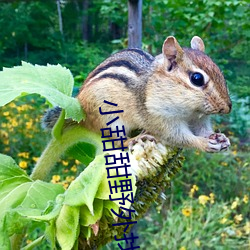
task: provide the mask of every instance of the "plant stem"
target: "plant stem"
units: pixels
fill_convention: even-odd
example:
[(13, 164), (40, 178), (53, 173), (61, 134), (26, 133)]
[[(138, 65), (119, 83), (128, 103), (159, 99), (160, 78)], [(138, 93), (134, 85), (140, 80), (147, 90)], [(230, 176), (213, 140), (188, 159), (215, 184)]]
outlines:
[(14, 234), (10, 239), (11, 245), (11, 249), (14, 250), (20, 250), (24, 236), (25, 236), (26, 226), (23, 230), (23, 233), (19, 234)]
[[(94, 133), (79, 125), (75, 125), (67, 128), (68, 129), (63, 130), (63, 134), (61, 136), (57, 136), (57, 138), (53, 137), (46, 147), (33, 170), (33, 171), (30, 177), (34, 180), (40, 179), (41, 180), (45, 180), (49, 175), (49, 174), (63, 153), (70, 147), (75, 144), (79, 142), (83, 142), (91, 144), (95, 146), (96, 150), (96, 155), (101, 154), (103, 148), (100, 135)], [(11, 249), (15, 250), (19, 250), (21, 246), (23, 239), (25, 235), (26, 227), (21, 234), (16, 234), (11, 237)]]
[(34, 180), (40, 179), (41, 180), (46, 180), (46, 179), (58, 160), (59, 160), (61, 156), (68, 148), (77, 143), (80, 142), (90, 143), (96, 147), (96, 155), (102, 153), (102, 144), (100, 135), (94, 133), (79, 125), (75, 125), (64, 130), (60, 138), (52, 138), (44, 151), (38, 161), (30, 177)]

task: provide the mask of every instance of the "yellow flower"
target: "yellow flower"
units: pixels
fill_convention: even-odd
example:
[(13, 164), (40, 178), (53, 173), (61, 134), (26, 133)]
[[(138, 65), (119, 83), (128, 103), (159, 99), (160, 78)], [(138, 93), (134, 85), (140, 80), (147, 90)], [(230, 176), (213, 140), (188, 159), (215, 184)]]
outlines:
[(235, 151), (232, 151), (232, 153), (234, 156), (237, 155), (237, 150), (233, 150)]
[(220, 220), (220, 224), (225, 224), (228, 220), (228, 219), (224, 217), (225, 218), (223, 218)]
[(58, 183), (59, 182), (61, 177), (59, 176), (61, 175), (53, 175), (52, 178), (51, 182), (54, 183)]
[(246, 234), (250, 234), (250, 222), (249, 221), (247, 222), (246, 223), (244, 227), (244, 230)]
[(239, 163), (243, 162), (242, 161), (239, 157), (236, 157), (235, 160)]
[(69, 163), (66, 161), (62, 160), (62, 164), (65, 166), (68, 166)]
[(243, 200), (243, 201), (246, 205), (249, 201), (249, 199), (248, 195), (244, 195)]
[(4, 138), (3, 141), (3, 142), (5, 145), (9, 145), (9, 139), (8, 138)]
[(199, 187), (197, 185), (193, 185), (189, 193), (189, 196), (192, 198), (195, 192), (199, 190)]
[(182, 210), (182, 214), (187, 217), (189, 217), (192, 213), (192, 209), (189, 207), (184, 208)]
[(186, 247), (182, 246), (179, 250), (186, 250)]
[(31, 120), (27, 122), (26, 123), (26, 128), (28, 129), (32, 129), (33, 123), (33, 121)]
[(16, 104), (12, 102), (13, 103), (11, 103), (8, 105), (12, 108), (15, 108), (16, 106)]
[(22, 169), (26, 169), (28, 167), (28, 163), (25, 161), (21, 161), (20, 163), (19, 161), (19, 165)]
[(21, 152), (17, 154), (19, 155), (17, 156), (25, 158), (29, 158), (29, 152)]
[(1, 137), (8, 138), (8, 136), (9, 136), (7, 132), (3, 130), (0, 130), (0, 133)]
[(73, 176), (67, 176), (66, 179), (67, 182), (71, 182), (76, 178)]
[(28, 239), (26, 241), (27, 245), (28, 244), (32, 243), (32, 240)]
[(216, 201), (213, 200), (215, 200), (215, 196), (214, 193), (210, 193), (209, 195), (210, 199), (210, 203), (212, 204)]
[(82, 163), (78, 160), (75, 160), (75, 164), (79, 165), (80, 164)]
[(32, 107), (26, 104), (19, 106), (17, 106), (17, 109), (19, 112), (24, 111), (30, 109), (32, 109)]
[(239, 199), (237, 196), (235, 200), (232, 204), (231, 207), (231, 209), (235, 209), (239, 204)]
[(221, 237), (224, 238), (228, 237), (227, 236), (227, 234), (223, 232), (222, 234), (221, 232)]
[(67, 187), (68, 189), (69, 183), (65, 182), (64, 181), (63, 186), (66, 191)]
[(243, 218), (242, 214), (238, 214), (240, 215), (235, 215), (234, 218), (235, 223), (238, 224), (243, 220)]
[(202, 204), (204, 206), (210, 199), (208, 196), (204, 195), (200, 195), (198, 198), (200, 204)]
[(227, 165), (228, 167), (228, 163), (226, 162), (221, 162), (221, 165), (226, 167)]
[(236, 230), (236, 236), (241, 237), (243, 233), (242, 234), (241, 230)]
[(196, 238), (194, 242), (197, 247), (200, 247), (201, 245), (201, 243), (199, 239), (197, 237), (197, 240)]
[(16, 120), (12, 120), (11, 123), (12, 127), (17, 127), (18, 125), (18, 124)]
[(9, 112), (7, 111), (5, 112), (3, 112), (4, 117), (5, 116), (9, 116)]
[(33, 161), (36, 162), (38, 161), (39, 157), (32, 157)]
[(71, 171), (76, 172), (77, 172), (77, 168), (76, 165), (74, 165), (71, 167)]
[(9, 152), (10, 151), (10, 147), (5, 147), (4, 150), (4, 152)]

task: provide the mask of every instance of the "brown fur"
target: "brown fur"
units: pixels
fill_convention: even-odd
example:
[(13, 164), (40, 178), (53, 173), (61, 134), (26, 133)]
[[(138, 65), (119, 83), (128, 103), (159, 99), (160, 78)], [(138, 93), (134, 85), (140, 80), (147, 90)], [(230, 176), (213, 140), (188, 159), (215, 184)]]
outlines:
[[(207, 114), (216, 113), (226, 113), (230, 112), (231, 104), (224, 77), (218, 67), (208, 56), (203, 53), (204, 47), (203, 41), (198, 37), (192, 38), (191, 46), (196, 49), (182, 49), (174, 37), (168, 37), (163, 45), (163, 53), (155, 58), (145, 52), (135, 49), (129, 50), (125, 50), (113, 55), (98, 66), (87, 78), (78, 96), (78, 98), (87, 115), (84, 125), (90, 129), (98, 131), (102, 128), (107, 127), (106, 123), (117, 116), (117, 114), (105, 115), (100, 115), (99, 106), (105, 111), (124, 110), (124, 112), (119, 114), (120, 120), (110, 126), (124, 125), (128, 134), (134, 129), (142, 129), (148, 132), (163, 143), (183, 147), (195, 147), (210, 152), (222, 150), (222, 142), (218, 142), (215, 147), (207, 137), (213, 133)], [(202, 87), (195, 86), (190, 82), (189, 74), (195, 70), (201, 70), (201, 72), (205, 72), (207, 81)], [(102, 102), (105, 100), (118, 104), (118, 107), (110, 106)]]

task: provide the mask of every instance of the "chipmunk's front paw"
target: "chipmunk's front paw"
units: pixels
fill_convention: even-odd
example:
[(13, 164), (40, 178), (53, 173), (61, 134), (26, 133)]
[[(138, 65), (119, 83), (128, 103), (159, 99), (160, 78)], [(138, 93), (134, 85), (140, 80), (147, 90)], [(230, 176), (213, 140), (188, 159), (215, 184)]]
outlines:
[(156, 142), (156, 141), (155, 137), (152, 136), (148, 134), (141, 134), (133, 138), (129, 139), (128, 144), (129, 150), (131, 151), (134, 145), (138, 143), (142, 146), (144, 146), (145, 142), (147, 141)]
[(215, 134), (211, 134), (208, 139), (208, 147), (206, 151), (209, 152), (218, 152), (227, 150), (230, 146), (230, 142), (229, 140), (224, 134), (220, 133), (213, 133)]

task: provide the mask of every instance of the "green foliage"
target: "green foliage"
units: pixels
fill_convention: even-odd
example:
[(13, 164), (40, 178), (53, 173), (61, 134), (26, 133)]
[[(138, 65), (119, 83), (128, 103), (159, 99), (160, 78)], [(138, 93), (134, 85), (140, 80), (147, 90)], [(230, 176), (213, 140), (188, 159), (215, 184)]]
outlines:
[[(114, 202), (103, 203), (103, 200), (108, 200), (109, 195), (109, 191), (104, 155), (99, 155), (102, 149), (102, 144), (99, 137), (81, 127), (74, 127), (63, 132), (62, 121), (65, 116), (62, 116), (57, 123), (53, 132), (55, 136), (48, 145), (46, 149), (37, 163), (30, 178), (24, 171), (20, 169), (13, 159), (5, 155), (0, 154), (0, 182), (1, 190), (0, 199), (2, 205), (0, 215), (0, 226), (1, 234), (0, 239), (1, 249), (18, 248), (19, 237), (24, 238), (21, 234), (34, 221), (39, 221), (40, 223), (35, 222), (39, 228), (43, 229), (46, 222), (49, 225), (43, 234), (50, 240), (51, 246), (55, 246), (57, 241), (63, 249), (70, 249), (77, 246), (81, 227), (83, 232), (88, 231), (88, 239), (91, 235), (90, 227), (90, 222), (94, 224), (103, 217), (112, 217), (111, 213), (103, 213), (105, 208), (114, 208), (116, 212), (118, 207)], [(62, 103), (69, 98), (72, 92), (73, 84), (73, 79), (70, 72), (60, 66), (35, 66), (25, 63), (23, 65), (12, 69), (6, 69), (0, 73), (1, 83), (1, 100), (3, 105), (11, 101), (21, 94), (36, 93), (47, 97), (48, 101), (58, 104), (57, 102)], [(90, 165), (73, 181), (65, 192), (62, 186), (57, 184), (40, 181), (39, 179), (45, 179), (55, 163), (65, 151), (70, 152), (68, 149), (76, 148), (81, 152), (85, 152), (84, 163), (92, 158)], [(39, 235), (27, 248), (41, 244), (45, 238)], [(73, 105), (73, 112), (69, 110), (70, 118), (77, 117), (76, 114), (79, 106)], [(29, 153), (23, 152), (20, 156), (29, 158)], [(20, 167), (26, 168), (28, 166), (20, 162)], [(66, 106), (62, 113), (67, 112), (68, 107)], [(133, 187), (135, 190), (135, 178), (133, 178)], [(85, 146), (91, 144), (90, 150)], [(5, 116), (9, 115), (8, 111), (5, 111)], [(78, 115), (78, 120), (83, 118)], [(77, 141), (77, 147), (73, 146)], [(5, 133), (6, 139), (9, 135)], [(20, 236), (16, 236), (13, 234), (20, 234)], [(6, 89), (7, 81), (9, 85)], [(61, 134), (57, 130), (61, 130)], [(116, 177), (113, 181), (117, 181)], [(130, 206), (126, 204), (125, 207)]]
[[(21, 95), (37, 93), (46, 98), (49, 102), (55, 106), (59, 106), (65, 109), (66, 113), (65, 118), (71, 118), (79, 122), (79, 121), (83, 119), (83, 111), (77, 99), (71, 97), (73, 89), (74, 81), (70, 71), (63, 67), (59, 65), (55, 66), (49, 65), (47, 67), (38, 65), (34, 66), (30, 64), (23, 62), (22, 66), (18, 66), (11, 69), (4, 68), (0, 75), (1, 80), (0, 87), (0, 105), (2, 106), (8, 103)], [(6, 90), (6, 85), (9, 87)]]
[(56, 196), (64, 191), (61, 185), (45, 183), (38, 180), (34, 182), (28, 177), (26, 173), (19, 168), (12, 158), (1, 154), (0, 157), (1, 158), (0, 173), (2, 173), (0, 182), (1, 190), (1, 202), (0, 223), (1, 237), (0, 241), (1, 245), (1, 249), (9, 249), (10, 247), (9, 237), (15, 233), (19, 233), (22, 232), (23, 228), (29, 224), (29, 220), (25, 217), (31, 214), (33, 215), (37, 215), (43, 212), (46, 208), (49, 202), (54, 200)]
[(249, 96), (250, 92), (249, 81), (249, 65), (250, 29), (250, 25), (247, 20), (250, 12), (248, 1), (219, 1), (214, 0), (210, 1), (205, 0), (201, 1), (189, 1), (185, 0), (177, 1), (153, 1), (149, 0), (144, 2), (144, 12), (149, 14), (144, 16), (144, 22), (145, 26), (144, 39), (145, 46), (155, 53), (160, 51), (162, 43), (167, 35), (173, 35), (177, 37), (181, 45), (188, 46), (193, 35), (198, 35), (204, 39), (207, 53), (216, 61), (223, 70), (229, 85), (231, 92), (243, 97)]
[[(177, 191), (176, 189), (175, 199), (181, 201), (182, 194), (184, 194), (195, 184), (200, 187), (200, 191), (204, 193), (212, 192), (216, 194), (217, 198), (222, 201), (229, 201), (237, 197), (241, 197), (248, 192), (250, 185), (250, 177), (249, 173), (250, 163), (250, 158), (247, 153), (248, 147), (243, 151), (238, 148), (233, 137), (231, 137), (232, 146), (230, 151), (222, 154), (214, 154), (210, 155), (198, 152), (191, 154), (187, 152), (186, 156), (186, 160), (183, 167), (184, 169), (185, 175), (182, 174), (175, 179), (174, 186), (176, 185)], [(180, 187), (180, 183), (186, 183), (182, 186), (182, 190), (178, 190)]]
[[(179, 249), (183, 250), (188, 249), (213, 249), (217, 250), (222, 249), (248, 249), (249, 245), (248, 238), (250, 226), (249, 222), (246, 217), (246, 212), (242, 212), (247, 209), (247, 204), (241, 200), (237, 200), (231, 204), (215, 201), (208, 196), (204, 195), (200, 195), (198, 199), (194, 198), (193, 199), (187, 198), (176, 210), (169, 210), (164, 214), (154, 213), (151, 217), (147, 216), (145, 220), (141, 222), (141, 227), (145, 229), (140, 231), (140, 235), (143, 239), (140, 243), (141, 248), (153, 250), (156, 249), (167, 249), (165, 250)], [(237, 201), (237, 209), (233, 207)]]
[[(56, 238), (63, 249), (70, 249), (76, 244), (79, 233), (80, 225), (84, 227), (94, 224), (103, 217), (103, 210), (105, 206), (114, 208), (116, 212), (118, 207), (112, 202), (104, 203), (104, 199), (108, 200), (109, 190), (106, 183), (107, 175), (105, 167), (103, 154), (96, 158), (78, 177), (69, 187), (65, 192), (61, 185), (43, 182), (39, 180), (35, 181), (31, 180), (24, 171), (19, 168), (12, 158), (4, 155), (0, 155), (1, 161), (0, 167), (1, 179), (0, 183), (1, 189), (1, 195), (0, 200), (2, 205), (0, 215), (1, 245), (1, 249), (10, 249), (9, 237), (15, 233), (21, 233), (24, 227), (29, 225), (31, 220), (38, 221), (42, 224), (48, 222), (53, 228), (49, 227), (48, 236), (52, 240), (51, 244), (55, 245)], [(38, 237), (36, 244), (41, 243), (43, 238)], [(96, 197), (102, 198), (100, 200), (94, 198)], [(105, 216), (113, 216), (105, 213)], [(42, 227), (38, 223), (37, 227)], [(55, 237), (53, 232), (56, 232)]]
[(237, 139), (231, 134), (230, 140), (233, 146), (229, 152), (218, 154), (208, 154), (197, 151), (191, 152), (186, 150), (183, 171), (173, 179), (171, 190), (166, 190), (166, 201), (161, 205), (155, 206), (150, 211), (145, 218), (140, 221), (137, 230), (140, 237), (140, 246), (151, 250), (156, 249), (245, 249), (249, 249), (249, 235), (250, 231), (249, 214), (250, 166), (249, 147), (245, 146), (244, 148), (237, 146)]
[(250, 117), (250, 110), (249, 108), (250, 104), (250, 100), (249, 96), (244, 98), (243, 97), (239, 98), (233, 97), (232, 96), (233, 108), (230, 114), (231, 115), (223, 116), (216, 116), (215, 118), (216, 124), (219, 124), (220, 128), (224, 131), (230, 130), (236, 137), (237, 135), (241, 143), (249, 143), (249, 139)]
[[(181, 210), (190, 205), (190, 201), (187, 195), (195, 183), (199, 188), (199, 195), (214, 193), (218, 204), (214, 207), (205, 208), (201, 214), (195, 207), (202, 207), (194, 199), (195, 217), (192, 221), (193, 229), (192, 234), (185, 233), (185, 239), (183, 236), (178, 242), (179, 246), (185, 246), (188, 240), (193, 247), (198, 238), (202, 246), (209, 246), (210, 242), (210, 235), (217, 232), (217, 241), (219, 245), (226, 246), (230, 239), (230, 244), (245, 244), (245, 236), (240, 236), (240, 233), (245, 234), (244, 228), (248, 228), (245, 219), (248, 212), (245, 203), (241, 202), (242, 206), (238, 206), (239, 211), (233, 210), (230, 214), (229, 218), (230, 225), (227, 224), (215, 223), (215, 219), (221, 218), (222, 208), (225, 202), (233, 202), (234, 199), (242, 201), (244, 197), (249, 189), (249, 164), (250, 160), (247, 152), (247, 148), (237, 147), (238, 141), (231, 133), (229, 125), (220, 125), (220, 129), (227, 129), (229, 134), (231, 134), (232, 150), (223, 154), (208, 154), (197, 152), (192, 153), (187, 152), (183, 171), (175, 180), (173, 184), (172, 192), (167, 192), (167, 198), (169, 202), (164, 204), (160, 218), (155, 212), (148, 215), (145, 220), (140, 221), (143, 228), (139, 227), (138, 232), (141, 242), (141, 248), (147, 243), (147, 249), (155, 249), (162, 244), (168, 244), (170, 250), (173, 242), (166, 243), (164, 239), (170, 236), (175, 239), (173, 232), (180, 228), (186, 232), (189, 216), (185, 221)], [(39, 130), (39, 119), (30, 124), (29, 114), (33, 117), (39, 117), (41, 114), (41, 110), (46, 108), (38, 99), (35, 103), (34, 96), (30, 99), (27, 95), (17, 102), (17, 104), (11, 103), (1, 109), (3, 115), (0, 127), (2, 138), (2, 150), (7, 149), (6, 153), (13, 153), (18, 161), (20, 166), (26, 169), (32, 168), (35, 162), (32, 158), (38, 155), (41, 149), (34, 147), (39, 143), (45, 144), (44, 133)], [(28, 243), (32, 240), (31, 244), (37, 244), (42, 240), (42, 245), (38, 249), (43, 249), (50, 248), (51, 245), (46, 245), (45, 239), (39, 238), (45, 233), (50, 242), (55, 242), (56, 236), (53, 223), (46, 229), (42, 226), (45, 221), (53, 220), (61, 211), (64, 198), (62, 196), (58, 196), (56, 203), (52, 201), (47, 207), (42, 215), (33, 215), (29, 217), (41, 222), (33, 222), (29, 227)], [(82, 205), (78, 215), (82, 233), (85, 229), (85, 237), (90, 236), (91, 232), (86, 225), (100, 218), (101, 209), (105, 215), (110, 208), (117, 209), (117, 205), (113, 205), (105, 202), (105, 206), (100, 204), (99, 199), (104, 196), (100, 194), (93, 200), (93, 206), (94, 216), (91, 216), (91, 212), (86, 205)], [(66, 188), (74, 179), (76, 172), (81, 173), (83, 168), (79, 163), (65, 158), (65, 160), (60, 161), (55, 169), (51, 178), (53, 183), (59, 183)], [(202, 234), (203, 219), (207, 216), (213, 216), (208, 224), (209, 232), (208, 236)], [(26, 225), (27, 221), (21, 221), (19, 213), (12, 213), (8, 216), (11, 223), (15, 220), (21, 225)], [(244, 220), (238, 225), (230, 221), (234, 220), (234, 216), (242, 214)], [(81, 146), (86, 149), (86, 143), (79, 143), (80, 151), (82, 153)], [(89, 151), (88, 154), (91, 158), (95, 151), (93, 146), (93, 151)], [(16, 138), (21, 138), (22, 144), (12, 139)], [(32, 105), (25, 104), (25, 99), (29, 100)], [(16, 130), (20, 133), (20, 137), (16, 137)], [(143, 235), (145, 224), (148, 229)], [(236, 236), (230, 236), (229, 232), (233, 232)], [(83, 212), (89, 215), (83, 217)], [(150, 243), (155, 238), (154, 245)], [(162, 237), (163, 240), (159, 241), (158, 237)], [(23, 165), (22, 162), (27, 162), (27, 165)], [(8, 175), (9, 179), (15, 176)], [(81, 183), (82, 178), (76, 181)], [(86, 179), (92, 180), (92, 176)], [(164, 211), (170, 211), (165, 215)], [(178, 229), (173, 226), (179, 225)], [(168, 218), (172, 218), (168, 223)], [(9, 173), (4, 171), (5, 175)], [(17, 227), (13, 224), (13, 228)], [(38, 242), (34, 241), (37, 238)]]
[(91, 71), (107, 57), (108, 57), (111, 52), (111, 48), (104, 44), (100, 43), (99, 45), (95, 44), (89, 44), (85, 42), (71, 43), (73, 42), (64, 42), (64, 48), (61, 55), (61, 59), (58, 60), (60, 63), (70, 69), (74, 76), (74, 81), (75, 79), (76, 86), (80, 87), (87, 76)]
[[(188, 46), (192, 35), (199, 35), (204, 39), (206, 51), (218, 64), (225, 74), (233, 100), (233, 110), (229, 116), (216, 117), (216, 127), (231, 135), (232, 150), (223, 154), (210, 155), (197, 152), (187, 153), (183, 171), (173, 183), (172, 191), (167, 193), (167, 203), (162, 208), (161, 214), (154, 211), (141, 221), (142, 226), (137, 230), (141, 241), (141, 248), (154, 249), (202, 248), (231, 249), (247, 249), (247, 235), (249, 238), (249, 223), (245, 218), (249, 215), (247, 197), (249, 190), (249, 110), (250, 81), (249, 70), (249, 50), (250, 42), (249, 5), (248, 1), (199, 1), (143, 0), (143, 48), (154, 54), (159, 53), (164, 39), (169, 35), (175, 35), (182, 46)], [(43, 65), (59, 63), (71, 69), (79, 87), (90, 71), (113, 51), (127, 47), (127, 1), (95, 0), (91, 1), (86, 11), (82, 9), (82, 0), (64, 1), (61, 5), (63, 24), (63, 35), (59, 30), (58, 14), (55, 1), (3, 1), (0, 6), (0, 67), (19, 65), (21, 60)], [(40, 153), (47, 140), (47, 135), (40, 130), (39, 120), (42, 113), (47, 107), (42, 99), (34, 95), (19, 98), (19, 100), (1, 108), (0, 137), (0, 152), (12, 155), (20, 167), (30, 173), (37, 161)], [(68, 149), (68, 155), (79, 160), (75, 160), (66, 156), (58, 162), (50, 177), (52, 182), (62, 184), (66, 189), (70, 184), (92, 160), (96, 153), (95, 145), (90, 149), (85, 141)], [(39, 249), (46, 249), (55, 246), (55, 218), (61, 212), (63, 197), (58, 195), (57, 199), (51, 198), (52, 202), (48, 204), (38, 222), (33, 221), (29, 228), (27, 240), (31, 249), (33, 244)], [(20, 196), (24, 197), (32, 182), (27, 175), (15, 167), (16, 163), (8, 158), (9, 163), (3, 162), (1, 157), (0, 167), (6, 175), (1, 180), (1, 200), (9, 193), (15, 194), (9, 197), (8, 204), (18, 204), (21, 200), (15, 200), (17, 194), (13, 190), (20, 185)], [(102, 212), (110, 215), (105, 208), (117, 209), (116, 205), (108, 201), (101, 202), (97, 197), (93, 202), (94, 217), (86, 205), (81, 206), (80, 210), (69, 211), (79, 216), (81, 232), (85, 232), (85, 237), (90, 237), (92, 231), (87, 225), (99, 219)], [(5, 216), (11, 233), (28, 223), (19, 216), (25, 211), (15, 210)], [(199, 199), (188, 197), (195, 183), (199, 188), (199, 195), (215, 194), (215, 204), (211, 204), (211, 198), (205, 206), (199, 204)], [(88, 17), (88, 39), (83, 41), (83, 16)], [(79, 225), (74, 219), (72, 234), (76, 235)], [(185, 216), (182, 212), (191, 207), (192, 216)], [(44, 221), (54, 220), (45, 230)], [(37, 89), (42, 86), (47, 77), (38, 82)], [(30, 204), (33, 193), (27, 197), (26, 206)], [(59, 238), (67, 237), (67, 226)], [(235, 216), (242, 214), (243, 220), (237, 222)], [(46, 245), (43, 232), (52, 244)], [(12, 171), (5, 171), (3, 164), (11, 167)], [(13, 80), (6, 78), (5, 87)], [(55, 135), (60, 137), (60, 125)], [(17, 91), (15, 96), (23, 95), (22, 91)], [(5, 234), (0, 234), (5, 242), (7, 238)], [(71, 86), (66, 95), (71, 96)], [(2, 101), (13, 98), (8, 95)], [(74, 244), (73, 239), (65, 244)], [(35, 73), (35, 67), (29, 70)], [(58, 224), (66, 222), (58, 220)], [(38, 80), (35, 74), (33, 80)], [(221, 224), (226, 217), (226, 222)], [(65, 83), (64, 79), (59, 80)]]
[[(127, 1), (95, 0), (89, 2), (87, 9), (83, 9), (83, 3), (79, 0), (74, 1), (66, 1), (61, 4), (63, 27), (63, 34), (60, 34), (57, 7), (54, 1), (15, 1), (2, 3), (0, 7), (0, 27), (2, 31), (0, 35), (0, 66), (11, 66), (19, 64), (21, 60), (44, 65), (48, 63), (53, 64), (59, 63), (70, 68), (76, 78), (78, 84), (80, 85), (90, 71), (112, 52), (118, 48), (123, 48), (127, 46)], [(175, 35), (183, 46), (188, 45), (193, 35), (199, 35), (204, 39), (207, 53), (216, 61), (223, 70), (232, 93), (242, 97), (248, 96), (250, 92), (249, 85), (249, 61), (250, 25), (248, 21), (249, 11), (249, 5), (247, 1), (206, 1), (192, 2), (185, 0), (178, 1), (164, 0), (143, 0), (143, 40), (144, 48), (155, 54), (160, 53), (161, 47), (164, 40), (168, 35)], [(87, 26), (88, 39), (83, 41), (84, 26)], [(120, 44), (112, 43), (112, 40), (123, 42)]]

